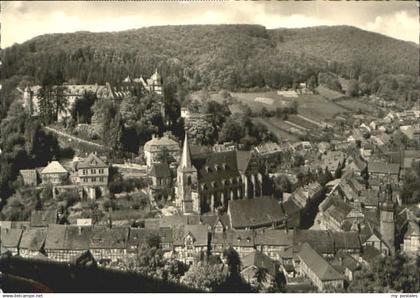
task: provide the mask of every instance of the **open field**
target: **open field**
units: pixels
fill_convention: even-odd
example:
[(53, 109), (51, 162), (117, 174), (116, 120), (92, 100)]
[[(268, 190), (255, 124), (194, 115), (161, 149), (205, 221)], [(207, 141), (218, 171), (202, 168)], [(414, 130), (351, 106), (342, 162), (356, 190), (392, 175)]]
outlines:
[(338, 105), (333, 102), (326, 99), (319, 95), (300, 95), (298, 99), (298, 113), (308, 118), (312, 119), (316, 121), (323, 121), (327, 119), (332, 119), (336, 114), (348, 111), (347, 109)]
[[(287, 97), (282, 96), (277, 94), (277, 91), (271, 91), (267, 92), (232, 92), (230, 93), (233, 98), (247, 105), (255, 112), (260, 112), (263, 107), (270, 111), (270, 110), (274, 110), (279, 107), (284, 107), (289, 105), (293, 100), (293, 98)], [(219, 103), (223, 103), (225, 100), (220, 93), (211, 93), (209, 95), (210, 99)], [(194, 92), (190, 95), (192, 99), (200, 100), (201, 96), (201, 91), (196, 91), (198, 92)]]
[(298, 115), (288, 115), (288, 121), (303, 127), (310, 130), (313, 129), (317, 129), (320, 127), (314, 123), (307, 120), (306, 120)]
[(289, 132), (291, 126), (287, 124), (282, 121), (273, 117), (271, 118), (264, 117), (259, 117), (257, 118), (252, 118), (255, 124), (256, 123), (262, 124), (266, 126), (268, 130), (274, 134), (279, 140), (284, 139), (286, 139), (292, 142), (294, 142), (299, 141), (299, 137)]
[(352, 111), (355, 112), (361, 111), (367, 113), (373, 113), (378, 109), (370, 103), (364, 102), (360, 99), (356, 98), (350, 98), (348, 99), (340, 100), (336, 102), (336, 104)]
[(279, 107), (284, 107), (290, 104), (294, 100), (291, 98), (285, 97), (277, 94), (277, 91), (271, 91), (267, 92), (251, 92), (247, 93), (241, 92), (232, 92), (231, 95), (235, 98), (243, 103), (248, 105), (253, 111), (260, 111), (264, 106), (268, 110), (274, 110)]

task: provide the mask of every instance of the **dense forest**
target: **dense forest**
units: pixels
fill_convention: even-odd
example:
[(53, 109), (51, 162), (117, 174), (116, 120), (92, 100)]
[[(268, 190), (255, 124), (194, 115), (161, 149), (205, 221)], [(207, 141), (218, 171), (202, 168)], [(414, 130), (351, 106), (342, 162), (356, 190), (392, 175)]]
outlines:
[(111, 82), (119, 82), (127, 76), (149, 76), (157, 67), (164, 78), (173, 77), (188, 90), (196, 90), (204, 88), (211, 90), (246, 90), (268, 86), (272, 88), (291, 87), (298, 82), (307, 81), (321, 72), (331, 71), (345, 78), (358, 80), (368, 87), (369, 91), (376, 93), (384, 85), (391, 86), (385, 91), (394, 96), (393, 90), (405, 90), (406, 94), (414, 89), (420, 89), (417, 82), (418, 68), (418, 46), (413, 43), (398, 40), (378, 34), (347, 26), (321, 27), (268, 30), (262, 26), (254, 25), (192, 25), (152, 27), (118, 32), (93, 33), (87, 32), (43, 35), (2, 50), (0, 56), (3, 63), (1, 77), (3, 87), (1, 109), (3, 118), (11, 101), (10, 93), (22, 80), (39, 84), (47, 71), (54, 73), (62, 73), (66, 81), (76, 84), (87, 84)]

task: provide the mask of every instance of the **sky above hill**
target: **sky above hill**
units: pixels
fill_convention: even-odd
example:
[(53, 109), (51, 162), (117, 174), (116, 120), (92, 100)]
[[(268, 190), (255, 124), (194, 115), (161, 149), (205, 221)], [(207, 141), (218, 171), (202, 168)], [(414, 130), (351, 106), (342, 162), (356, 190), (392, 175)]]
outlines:
[(301, 1), (297, 2), (291, 1), (246, 1), (202, 1), (190, 2), (186, 1), (172, 2), (165, 1), (157, 2), (147, 1), (143, 2), (99, 1), (86, 2), (80, 1), (47, 1), (43, 2), (9, 1), (1, 1), (1, 47), (5, 48), (15, 43), (21, 43), (41, 34), (86, 31), (98, 32), (103, 31), (118, 31), (149, 26), (166, 25), (201, 24), (260, 24), (270, 29), (283, 27), (288, 28), (293, 28), (326, 25), (350, 25), (399, 39), (419, 43), (419, 11), (415, 1), (373, 1), (359, 2)]

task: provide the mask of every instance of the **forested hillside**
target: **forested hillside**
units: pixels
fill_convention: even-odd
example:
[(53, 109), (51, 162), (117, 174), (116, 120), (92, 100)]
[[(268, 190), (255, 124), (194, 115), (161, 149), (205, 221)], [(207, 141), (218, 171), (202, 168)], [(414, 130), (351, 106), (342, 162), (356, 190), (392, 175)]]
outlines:
[(418, 71), (418, 45), (394, 39), (378, 34), (346, 26), (267, 30), (264, 26), (250, 25), (191, 25), (189, 26), (172, 26), (152, 27), (126, 31), (98, 33), (82, 32), (63, 34), (52, 34), (39, 36), (22, 44), (12, 46), (1, 51), (2, 70), (1, 75), (2, 84), (0, 113), (3, 118), (13, 98), (12, 93), (16, 86), (23, 81), (36, 84), (41, 81), (48, 71), (54, 74), (61, 73), (66, 81), (75, 84), (117, 82), (128, 76), (149, 76), (157, 67), (165, 79), (171, 77), (186, 90), (197, 90), (205, 87), (211, 90), (227, 89), (234, 91), (265, 87), (277, 88), (288, 87), (315, 77), (321, 72), (331, 71), (346, 78), (358, 80), (365, 85), (367, 92), (375, 93), (386, 84), (386, 93), (393, 97), (396, 90), (407, 92), (418, 87), (417, 79)]

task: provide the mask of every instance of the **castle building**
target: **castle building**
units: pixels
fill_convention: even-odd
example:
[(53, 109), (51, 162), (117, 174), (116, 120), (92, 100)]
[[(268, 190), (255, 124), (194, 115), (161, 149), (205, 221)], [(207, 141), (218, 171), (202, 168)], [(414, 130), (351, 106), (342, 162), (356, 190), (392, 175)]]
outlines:
[(199, 214), (209, 212), (214, 212), (218, 209), (226, 211), (228, 206), (228, 201), (237, 199), (248, 198), (251, 193), (253, 197), (258, 197), (262, 195), (262, 175), (249, 173), (245, 171), (242, 175), (238, 165), (237, 151), (213, 152), (200, 154), (192, 156), (190, 150), (187, 135), (185, 139), (180, 163), (177, 172), (176, 205), (185, 213), (195, 213)]
[(148, 79), (147, 78), (147, 83), (150, 92), (154, 92), (158, 94), (162, 94), (162, 78), (158, 72), (157, 73), (157, 69), (156, 69), (154, 74)]
[(382, 238), (385, 243), (389, 248), (391, 254), (395, 253), (395, 205), (392, 199), (392, 191), (391, 184), (387, 184), (385, 192), (386, 197), (384, 202), (380, 206), (380, 231)]

